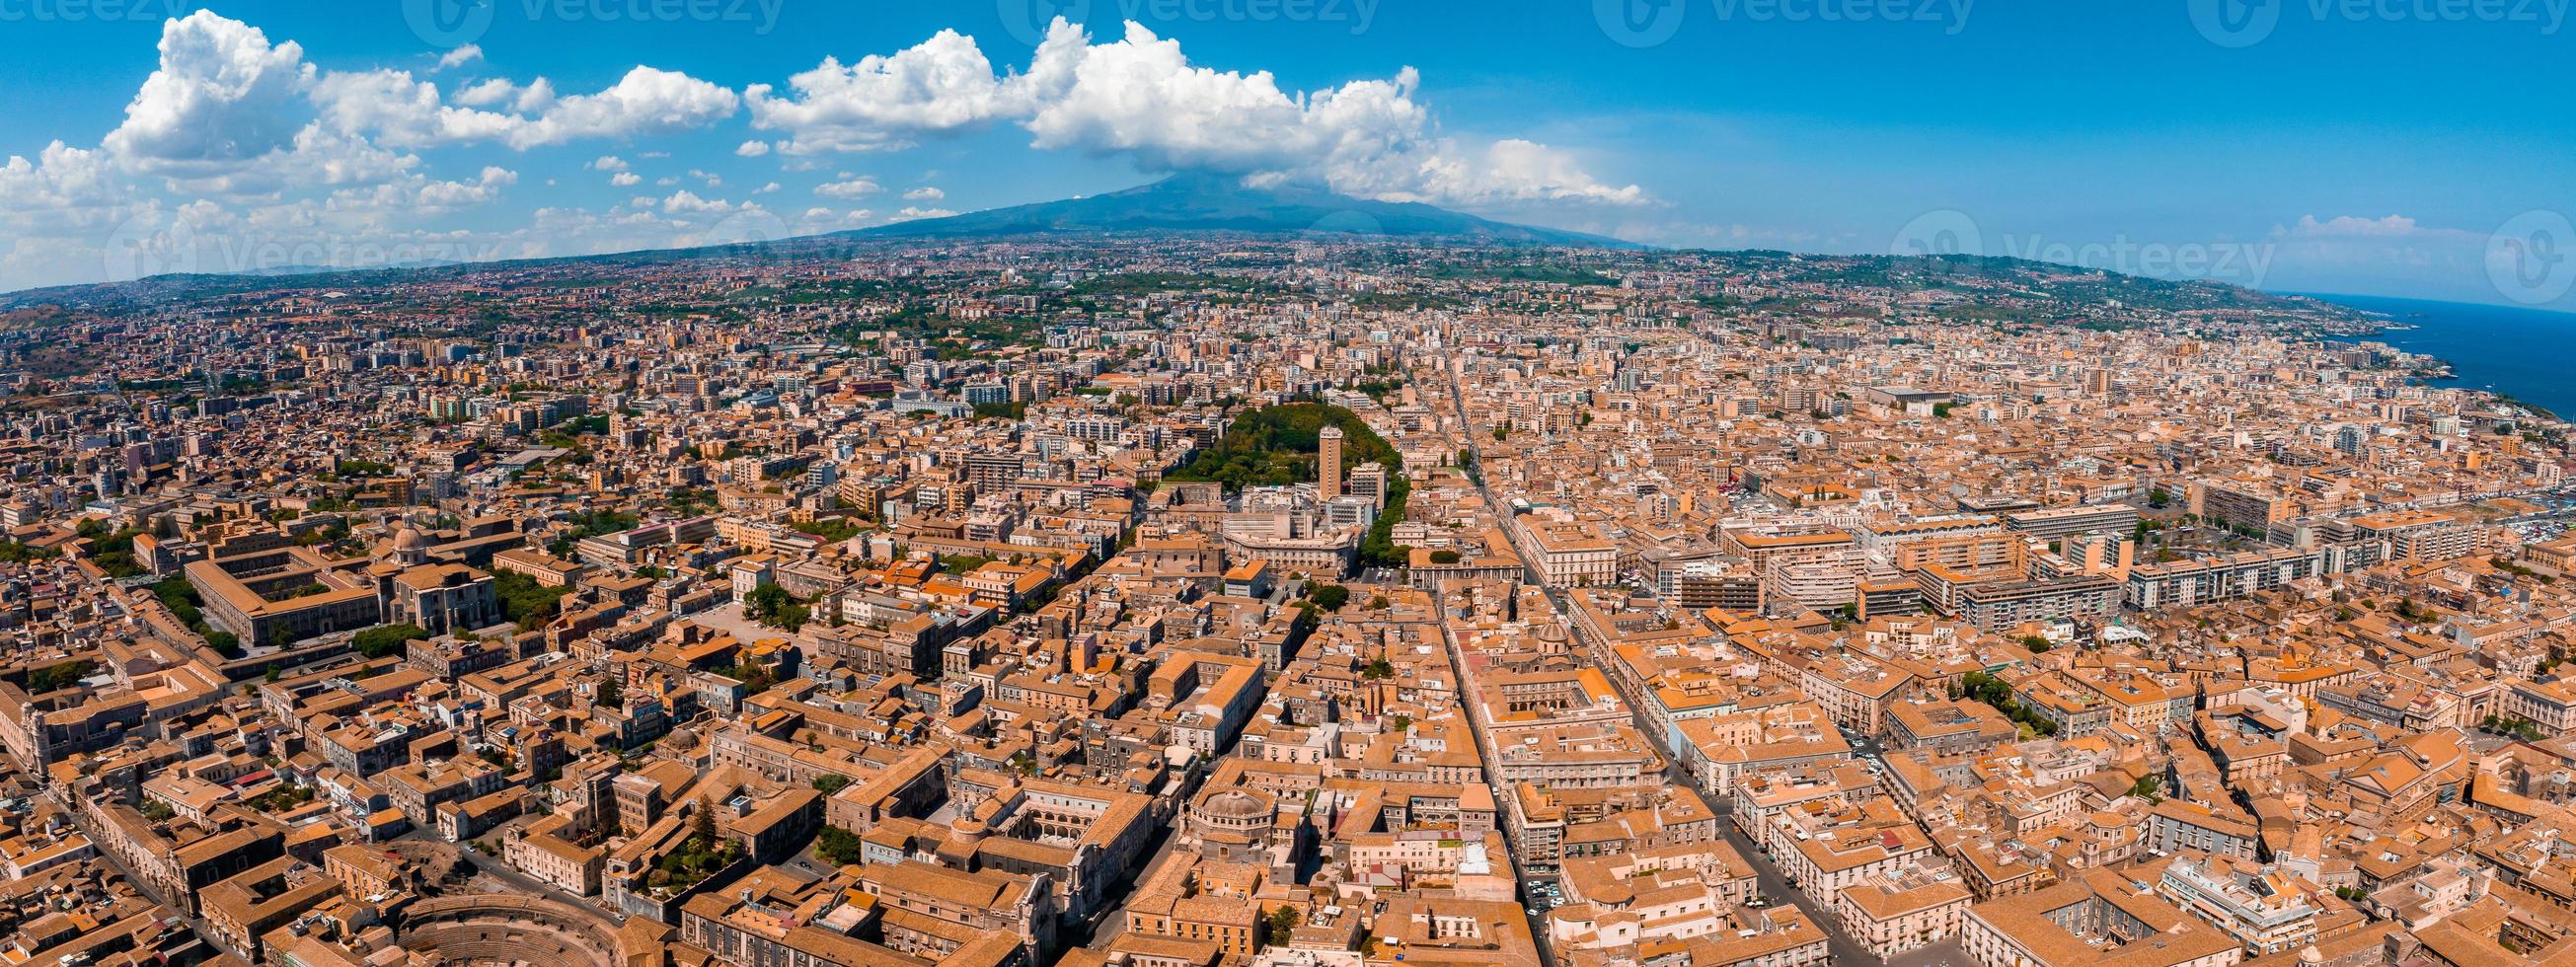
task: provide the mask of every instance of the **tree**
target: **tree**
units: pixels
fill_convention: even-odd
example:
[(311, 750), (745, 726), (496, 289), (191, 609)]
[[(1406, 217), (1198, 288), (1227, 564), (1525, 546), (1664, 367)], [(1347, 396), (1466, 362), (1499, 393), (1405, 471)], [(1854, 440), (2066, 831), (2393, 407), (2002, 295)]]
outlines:
[(415, 624), (404, 623), (383, 625), (357, 632), (351, 643), (363, 657), (371, 659), (391, 656), (403, 652), (406, 642), (431, 638), (427, 630)]
[(818, 836), (815, 849), (816, 856), (836, 866), (859, 865), (862, 861), (863, 840), (856, 834), (838, 827), (825, 826)]
[(1363, 679), (1378, 680), (1392, 678), (1395, 674), (1395, 668), (1384, 657), (1373, 660), (1364, 667), (1362, 674)]
[(95, 664), (85, 659), (66, 662), (46, 667), (30, 674), (27, 685), (31, 693), (40, 694), (76, 684), (92, 670)]
[(1350, 597), (1349, 588), (1336, 584), (1326, 584), (1309, 587), (1307, 597), (1319, 607), (1328, 612), (1336, 612), (1348, 604)]
[(621, 678), (611, 676), (603, 679), (595, 700), (598, 705), (613, 709), (622, 709), (623, 701), (623, 687)]
[(832, 795), (849, 785), (852, 781), (849, 777), (837, 774), (825, 774), (814, 779), (812, 785), (814, 790), (826, 796)]
[(810, 618), (810, 609), (800, 600), (780, 586), (771, 582), (763, 582), (745, 598), (744, 615), (764, 626), (778, 628), (793, 632), (801, 628)]
[(1283, 905), (1271, 911), (1266, 921), (1263, 942), (1265, 946), (1274, 946), (1283, 945), (1289, 942), (1300, 919), (1297, 910), (1293, 907)]
[(701, 849), (711, 848), (716, 841), (715, 806), (711, 799), (701, 798), (692, 824), (691, 843)]
[(507, 570), (494, 573), (494, 590), (505, 620), (526, 626), (532, 622), (541, 624), (551, 619), (560, 610), (560, 599), (572, 589), (567, 585), (548, 587), (539, 585), (530, 575)]

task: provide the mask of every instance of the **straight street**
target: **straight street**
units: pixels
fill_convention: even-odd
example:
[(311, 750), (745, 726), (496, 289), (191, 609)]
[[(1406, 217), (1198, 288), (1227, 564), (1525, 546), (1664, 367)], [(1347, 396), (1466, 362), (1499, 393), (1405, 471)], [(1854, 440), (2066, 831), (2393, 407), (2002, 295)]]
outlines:
[[(1687, 785), (1715, 811), (1722, 836), (1753, 865), (1761, 893), (1775, 902), (1791, 902), (1825, 933), (1832, 964), (1881, 967), (1882, 962), (1859, 944), (1803, 892), (1791, 887), (1779, 868), (1733, 825), (1731, 798), (1715, 796), (1684, 768), (1660, 735), (1643, 716), (1640, 697), (1627, 692), (1616, 675), (1606, 675), (1631, 711), (1633, 723), (1666, 761), (1665, 775), (1677, 785)], [(1514, 549), (1524, 562), (1524, 582), (1541, 587), (1557, 610), (1556, 619), (1566, 624), (1570, 634), (1597, 668), (1616, 658), (1581, 623), (1573, 621), (1572, 605), (1564, 589), (1543, 584), (1527, 553), (1516, 545)], [(1449, 386), (1455, 416), (1471, 460), (1482, 466), (1473, 428), (1469, 426), (1457, 374), (1452, 371)], [(1481, 498), (1499, 514), (1508, 515), (1484, 481), (1481, 471), (1475, 477)], [(1481, 723), (1470, 717), (1477, 727), (1480, 748), (1492, 763), (1490, 744)], [(1460, 664), (1458, 645), (1448, 633), (1444, 610), (1443, 629), (1454, 664)], [(1497, 802), (1509, 808), (1502, 790), (1497, 789)], [(1461, 696), (1469, 694), (1462, 670)], [(1872, 757), (1877, 753), (1874, 741), (1868, 748)], [(1508, 526), (1505, 534), (1516, 542)]]

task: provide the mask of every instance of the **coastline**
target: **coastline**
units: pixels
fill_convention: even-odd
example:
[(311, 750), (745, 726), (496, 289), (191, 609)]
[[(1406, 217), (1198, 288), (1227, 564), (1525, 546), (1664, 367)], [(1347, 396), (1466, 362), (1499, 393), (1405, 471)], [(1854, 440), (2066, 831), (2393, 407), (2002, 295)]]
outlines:
[[(2515, 308), (2408, 298), (2316, 293), (2300, 293), (2365, 315), (2376, 324), (2368, 333), (2326, 335), (2327, 342), (2348, 343), (2377, 342), (2409, 357), (2431, 362), (2432, 376), (2420, 367), (2409, 378), (2418, 385), (2465, 390), (2530, 412), (2549, 422), (2566, 422), (2564, 402), (2553, 399), (2554, 406), (2526, 399), (2516, 392), (2553, 394), (2576, 393), (2576, 384), (2522, 385), (2508, 382), (2516, 373), (2496, 371), (2495, 360), (2470, 359), (2465, 365), (2458, 351), (2441, 351), (2420, 345), (2423, 340), (2462, 336), (2475, 327), (2496, 325), (2499, 314), (2516, 312)], [(2482, 385), (2468, 385), (2471, 378), (2496, 377)], [(2576, 314), (2567, 319), (2576, 325)]]

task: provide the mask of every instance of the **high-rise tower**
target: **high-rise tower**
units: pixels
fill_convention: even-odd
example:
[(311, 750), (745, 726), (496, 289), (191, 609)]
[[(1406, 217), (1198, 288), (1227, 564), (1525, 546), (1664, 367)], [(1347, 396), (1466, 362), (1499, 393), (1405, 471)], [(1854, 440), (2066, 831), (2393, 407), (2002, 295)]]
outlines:
[(1318, 476), (1320, 494), (1319, 499), (1328, 501), (1344, 493), (1344, 478), (1342, 462), (1343, 432), (1337, 427), (1328, 425), (1322, 428), (1319, 433)]

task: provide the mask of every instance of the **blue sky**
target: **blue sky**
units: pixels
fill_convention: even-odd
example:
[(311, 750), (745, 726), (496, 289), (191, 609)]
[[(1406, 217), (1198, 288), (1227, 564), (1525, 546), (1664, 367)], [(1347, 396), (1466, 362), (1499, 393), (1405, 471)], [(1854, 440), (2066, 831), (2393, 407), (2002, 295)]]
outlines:
[(2168, 0), (1566, 0), (1464, 4), (1418, 0), (1125, 0), (916, 3), (786, 0), (392, 0), (363, 4), (141, 0), (0, 0), (0, 289), (193, 269), (571, 254), (818, 231), (1116, 189), (1177, 169), (1323, 181), (1343, 190), (1672, 245), (1882, 253), (1932, 244), (2287, 290), (2340, 291), (2575, 308), (2576, 105), (2563, 95), (2573, 42), (2564, 0)]

